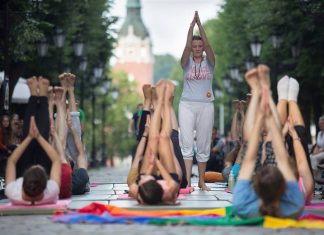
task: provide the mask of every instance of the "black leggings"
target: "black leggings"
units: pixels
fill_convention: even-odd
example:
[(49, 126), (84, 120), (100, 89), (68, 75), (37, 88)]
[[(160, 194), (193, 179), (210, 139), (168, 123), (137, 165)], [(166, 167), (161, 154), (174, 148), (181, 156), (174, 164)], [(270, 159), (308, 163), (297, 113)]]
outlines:
[(179, 133), (178, 131), (173, 129), (171, 133), (171, 140), (172, 142), (175, 155), (179, 163), (182, 173), (182, 177), (180, 185), (180, 188), (186, 188), (188, 184), (188, 182), (186, 176), (186, 170), (184, 161), (183, 157), (179, 143)]
[[(49, 118), (48, 101), (47, 97), (30, 96), (29, 100), (24, 118), (23, 135), (24, 140), (28, 135), (31, 115), (35, 117), (36, 124), (40, 133), (44, 138), (44, 139), (48, 141), (50, 124)], [(25, 170), (31, 166), (39, 164), (39, 165), (43, 166), (49, 176), (52, 164), (51, 161), (43, 149), (37, 141), (33, 139), (22, 155), (18, 161), (16, 166), (17, 174), (17, 178), (22, 176)]]
[(150, 114), (150, 111), (144, 110), (143, 109), (142, 114), (139, 121), (139, 126), (137, 138), (138, 143), (141, 139), (145, 129), (146, 119), (147, 121), (147, 116), (151, 115)]

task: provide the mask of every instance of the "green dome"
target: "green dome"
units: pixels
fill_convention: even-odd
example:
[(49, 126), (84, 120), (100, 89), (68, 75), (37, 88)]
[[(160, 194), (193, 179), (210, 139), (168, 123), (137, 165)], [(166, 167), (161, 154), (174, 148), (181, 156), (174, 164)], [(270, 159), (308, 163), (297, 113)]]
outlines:
[(127, 3), (126, 7), (129, 8), (141, 8), (141, 5), (140, 0), (128, 0)]
[(149, 33), (144, 24), (141, 17), (141, 5), (140, 0), (128, 0), (127, 3), (127, 15), (125, 20), (119, 32), (119, 37), (122, 36), (126, 36), (128, 33), (128, 29), (130, 25), (132, 25), (134, 30), (134, 34), (139, 37), (143, 39), (149, 36)]

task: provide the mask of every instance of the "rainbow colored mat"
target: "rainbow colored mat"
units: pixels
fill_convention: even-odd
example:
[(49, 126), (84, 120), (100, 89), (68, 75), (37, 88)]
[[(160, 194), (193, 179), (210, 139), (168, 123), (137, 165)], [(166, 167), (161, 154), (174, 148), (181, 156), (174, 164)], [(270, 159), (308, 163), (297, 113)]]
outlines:
[(295, 227), (324, 229), (324, 215), (313, 213), (304, 213), (299, 220), (285, 219), (280, 219), (266, 216), (250, 219), (241, 219), (233, 215), (233, 208), (229, 207), (216, 209), (204, 210), (167, 210), (151, 211), (129, 210), (113, 206), (96, 203), (92, 203), (87, 206), (82, 208), (75, 212), (71, 212), (63, 214), (58, 213), (52, 218), (54, 222), (71, 223), (90, 223), (94, 224), (111, 223), (128, 224), (132, 223), (141, 224), (153, 224), (157, 225), (174, 224), (207, 225), (226, 226), (249, 225), (255, 225), (262, 226), (266, 228), (280, 228)]

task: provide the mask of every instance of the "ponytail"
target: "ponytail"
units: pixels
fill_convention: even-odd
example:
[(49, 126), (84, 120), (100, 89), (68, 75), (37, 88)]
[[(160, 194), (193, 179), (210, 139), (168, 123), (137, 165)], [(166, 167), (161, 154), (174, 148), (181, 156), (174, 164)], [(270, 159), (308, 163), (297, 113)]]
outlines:
[(260, 208), (259, 210), (261, 215), (265, 216), (266, 215), (274, 217), (280, 217), (279, 212), (279, 203), (275, 202), (269, 202), (265, 204), (264, 202), (261, 202)]

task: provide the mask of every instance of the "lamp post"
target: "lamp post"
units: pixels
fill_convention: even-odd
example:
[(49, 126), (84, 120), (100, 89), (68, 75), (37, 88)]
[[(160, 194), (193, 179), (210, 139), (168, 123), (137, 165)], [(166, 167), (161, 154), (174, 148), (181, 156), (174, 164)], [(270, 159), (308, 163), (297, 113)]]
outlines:
[(53, 36), (55, 46), (60, 49), (59, 62), (59, 66), (58, 70), (60, 74), (61, 73), (64, 71), (63, 58), (63, 50), (65, 39), (65, 35), (62, 29), (60, 28), (56, 28), (54, 38)]
[(88, 62), (87, 63), (87, 58), (85, 57), (84, 56), (81, 60), (81, 61), (79, 65), (79, 70), (82, 72), (80, 86), (80, 108), (83, 109), (84, 107), (84, 80), (85, 78), (84, 74), (87, 68)]
[(255, 63), (254, 62), (251, 58), (247, 58), (245, 62), (245, 66), (247, 71), (255, 67)]
[(250, 43), (250, 47), (253, 58), (254, 57), (256, 65), (258, 64), (258, 60), (261, 53), (262, 44), (261, 43), (259, 39), (257, 38), (259, 37), (255, 37), (253, 41)]
[[(111, 92), (111, 94), (113, 102), (116, 102), (117, 98), (118, 100), (119, 94), (119, 90), (117, 88), (113, 88)], [(114, 166), (113, 153), (112, 151), (111, 158), (111, 164), (112, 168)]]
[(241, 80), (240, 73), (239, 75), (240, 70), (239, 72), (239, 67), (235, 65), (232, 65), (229, 70), (230, 76), (231, 78), (240, 82)]
[(82, 56), (83, 54), (85, 45), (83, 41), (81, 36), (79, 34), (75, 39), (73, 43), (74, 54), (78, 57)]
[(94, 68), (93, 72), (93, 76), (91, 81), (92, 85), (92, 145), (91, 160), (91, 164), (89, 164), (93, 167), (96, 167), (98, 162), (97, 163), (96, 154), (96, 148), (95, 129), (95, 111), (96, 113), (95, 106), (96, 101), (95, 90), (96, 84), (98, 80), (102, 75), (103, 71), (103, 68), (99, 66), (99, 67)]
[(106, 76), (105, 80), (104, 80), (101, 88), (100, 91), (103, 97), (102, 106), (102, 145), (102, 157), (101, 159), (102, 165), (105, 165), (107, 157), (106, 138), (106, 134), (105, 136), (106, 130), (106, 126), (105, 128), (106, 122), (106, 107), (107, 105), (106, 100), (106, 96), (109, 89), (111, 83), (109, 79)]
[(291, 48), (291, 51), (293, 58), (297, 58), (298, 57), (300, 53), (300, 49), (299, 46), (295, 45), (294, 44)]
[(271, 42), (271, 44), (273, 48), (275, 51), (275, 55), (274, 72), (274, 78), (277, 79), (278, 73), (278, 51), (281, 45), (282, 41), (282, 36), (275, 32), (270, 36)]

